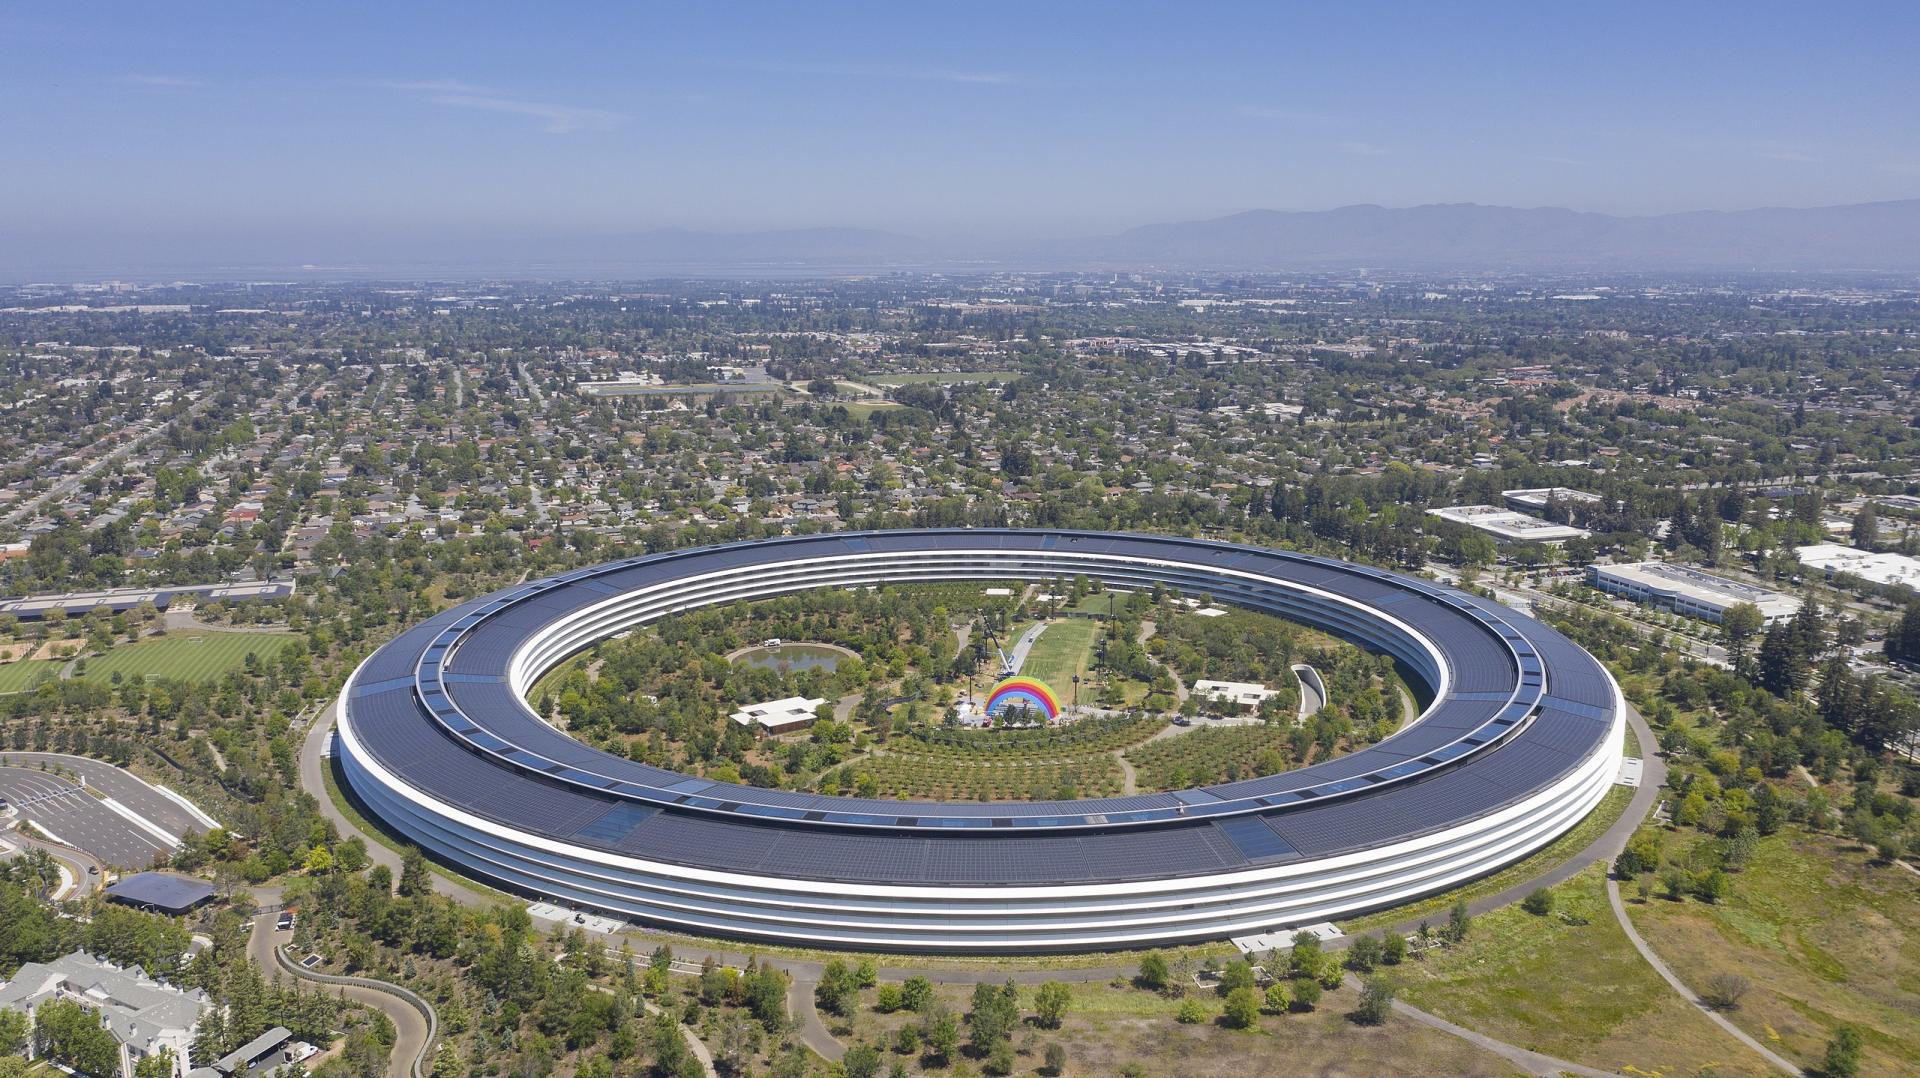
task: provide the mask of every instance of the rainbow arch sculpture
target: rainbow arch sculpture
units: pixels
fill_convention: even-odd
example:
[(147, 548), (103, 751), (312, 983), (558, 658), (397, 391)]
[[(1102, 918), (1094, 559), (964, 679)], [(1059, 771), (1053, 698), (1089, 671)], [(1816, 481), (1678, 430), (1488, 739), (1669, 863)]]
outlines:
[(1050, 722), (1058, 718), (1061, 708), (1057, 697), (1051, 688), (1037, 678), (1015, 676), (1001, 681), (992, 688), (985, 705), (986, 715), (997, 716), (1008, 709), (1023, 707), (1041, 713)]

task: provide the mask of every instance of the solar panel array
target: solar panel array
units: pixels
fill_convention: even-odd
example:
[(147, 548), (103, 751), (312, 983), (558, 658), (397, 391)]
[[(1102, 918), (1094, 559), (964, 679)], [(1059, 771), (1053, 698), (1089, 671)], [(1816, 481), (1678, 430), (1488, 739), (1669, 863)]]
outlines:
[[(1166, 877), (1339, 852), (1416, 835), (1495, 810), (1547, 785), (1591, 754), (1611, 726), (1612, 685), (1592, 657), (1530, 618), (1429, 583), (1317, 557), (1163, 537), (977, 530), (931, 530), (767, 540), (637, 559), (522, 585), (445, 612), (407, 631), (367, 661), (346, 703), (357, 735), (385, 765), (425, 792), (500, 823), (605, 849), (694, 866), (843, 881), (1021, 883)], [(1257, 573), (1367, 602), (1439, 645), (1449, 690), (1419, 723), (1377, 746), (1304, 769), (1186, 792), (1091, 800), (983, 805), (867, 800), (705, 783), (584, 746), (534, 718), (500, 675), (528, 636), (557, 619), (621, 593), (699, 573), (850, 553), (914, 556), (977, 549), (1143, 557), (1175, 566), (1166, 574), (1186, 586), (1223, 570)], [(1275, 585), (1228, 577), (1208, 589), (1220, 600), (1275, 607), (1289, 601)], [(1009, 567), (984, 560), (962, 567), (982, 580)], [(1516, 694), (1547, 706), (1505, 703)], [(947, 555), (937, 577), (963, 560)]]

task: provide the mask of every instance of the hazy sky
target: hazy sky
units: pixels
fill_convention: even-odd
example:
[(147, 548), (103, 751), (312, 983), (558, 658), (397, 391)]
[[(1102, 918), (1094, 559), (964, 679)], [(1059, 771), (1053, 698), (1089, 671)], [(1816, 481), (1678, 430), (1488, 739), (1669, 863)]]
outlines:
[(0, 240), (48, 250), (182, 237), (268, 239), (560, 234), (675, 226), (729, 229), (855, 224), (927, 235), (1076, 235), (1241, 210), (1461, 201), (1629, 212), (1837, 203), (1920, 196), (1920, 4), (1414, 4), (1076, 5), (1027, 3), (825, 5), (236, 4), (10, 5), (0, 12)]

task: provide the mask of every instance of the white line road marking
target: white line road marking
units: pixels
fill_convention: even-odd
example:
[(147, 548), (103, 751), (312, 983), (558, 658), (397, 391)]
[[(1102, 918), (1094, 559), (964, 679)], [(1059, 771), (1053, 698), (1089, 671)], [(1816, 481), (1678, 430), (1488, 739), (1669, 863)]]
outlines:
[(167, 832), (109, 796), (101, 800), (101, 804), (164, 842), (168, 848), (178, 848), (182, 843), (181, 838)]

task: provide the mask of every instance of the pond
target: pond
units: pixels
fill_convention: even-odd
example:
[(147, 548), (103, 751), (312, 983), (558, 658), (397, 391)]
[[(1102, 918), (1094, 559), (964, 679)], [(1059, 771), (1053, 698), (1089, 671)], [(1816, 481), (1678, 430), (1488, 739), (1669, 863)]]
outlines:
[(839, 663), (849, 657), (849, 653), (839, 648), (825, 645), (801, 643), (783, 643), (776, 646), (761, 646), (748, 649), (732, 656), (733, 662), (757, 668), (777, 670), (784, 674), (817, 670), (830, 674)]

